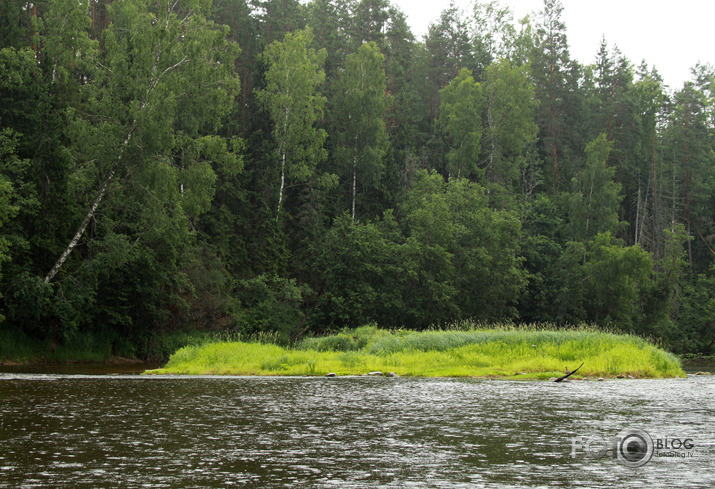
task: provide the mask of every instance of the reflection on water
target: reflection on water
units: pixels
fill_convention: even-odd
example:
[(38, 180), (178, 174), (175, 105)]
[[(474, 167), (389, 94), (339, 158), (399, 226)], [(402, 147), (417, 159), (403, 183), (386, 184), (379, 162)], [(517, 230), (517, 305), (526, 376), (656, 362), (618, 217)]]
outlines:
[(154, 369), (159, 368), (164, 365), (157, 362), (133, 362), (129, 361), (124, 363), (95, 363), (55, 364), (15, 365), (0, 365), (0, 374), (43, 374), (82, 375), (117, 375), (140, 374), (149, 369)]
[(684, 371), (689, 374), (694, 374), (700, 372), (704, 372), (715, 373), (715, 363), (709, 360), (703, 359), (701, 360), (692, 360), (686, 361), (682, 363)]
[[(670, 380), (631, 380), (567, 383), (490, 381), (478, 379), (161, 377), (57, 375), (0, 373), (0, 487), (233, 487), (401, 487), (586, 487), (712, 487), (715, 483), (715, 380), (707, 376)], [(612, 437), (626, 427), (641, 427), (656, 437), (693, 438), (695, 456), (685, 459), (656, 458), (638, 470), (625, 467), (610, 459), (571, 458), (572, 436)]]

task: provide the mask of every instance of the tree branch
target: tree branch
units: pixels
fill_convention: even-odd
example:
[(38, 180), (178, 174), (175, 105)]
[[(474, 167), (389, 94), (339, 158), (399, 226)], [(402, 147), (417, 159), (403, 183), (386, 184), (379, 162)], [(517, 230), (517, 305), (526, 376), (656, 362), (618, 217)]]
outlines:
[(565, 375), (558, 378), (553, 381), (555, 382), (561, 382), (563, 381), (575, 373), (582, 367), (584, 363), (582, 363), (578, 368), (573, 371), (570, 372)]
[(708, 249), (715, 256), (715, 252), (706, 239), (702, 234), (698, 226), (697, 227), (697, 223), (693, 222), (693, 224), (695, 228), (697, 233)]

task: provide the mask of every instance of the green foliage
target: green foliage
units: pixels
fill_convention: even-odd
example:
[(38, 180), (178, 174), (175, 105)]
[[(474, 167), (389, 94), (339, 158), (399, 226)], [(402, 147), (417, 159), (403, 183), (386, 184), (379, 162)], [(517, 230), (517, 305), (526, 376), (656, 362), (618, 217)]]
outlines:
[(339, 217), (321, 242), (314, 268), (322, 271), (321, 282), (327, 285), (321, 295), (320, 312), (328, 323), (351, 326), (375, 320), (381, 324), (422, 328), (464, 316), (485, 319), (515, 316), (514, 304), (524, 285), (524, 279), (516, 253), (520, 225), (515, 215), (507, 211), (496, 211), (489, 208), (484, 189), (461, 178), (448, 184), (439, 174), (419, 172), (414, 186), (406, 195), (397, 216), (387, 212), (382, 220), (366, 223), (354, 222), (346, 215)]
[(622, 186), (612, 180), (616, 169), (606, 165), (611, 148), (611, 144), (607, 139), (605, 134), (600, 134), (597, 138), (589, 143), (586, 147), (586, 164), (579, 177), (572, 180), (572, 192), (566, 196), (565, 206), (568, 210), (569, 222), (566, 227), (569, 239), (577, 241), (584, 241), (597, 234), (607, 232), (613, 233), (619, 229), (621, 223), (618, 218), (618, 207), (622, 197), (620, 193)]
[(610, 233), (601, 233), (585, 244), (573, 242), (568, 242), (558, 264), (560, 277), (559, 282), (564, 286), (557, 294), (555, 300), (558, 305), (560, 320), (573, 321), (577, 318), (584, 318), (590, 322), (606, 325), (616, 325), (624, 330), (637, 332), (646, 295), (651, 283), (651, 276), (653, 272), (653, 263), (651, 255), (638, 246), (626, 247), (614, 240)]
[(51, 67), (51, 84), (60, 86), (69, 91), (77, 88), (78, 82), (76, 74), (92, 72), (97, 53), (98, 43), (90, 39), (88, 31), (91, 25), (91, 20), (87, 14), (87, 7), (74, 0), (54, 0), (48, 3), (48, 9), (39, 26), (41, 31), (39, 48), (42, 56), (42, 61), (47, 62)]
[[(19, 208), (16, 204), (15, 193), (12, 183), (6, 176), (8, 170), (16, 174), (22, 172), (22, 166), (27, 167), (27, 162), (21, 162), (14, 153), (16, 144), (14, 136), (11, 130), (5, 129), (0, 134), (0, 229), (17, 215)], [(0, 267), (8, 258), (9, 240), (3, 236), (0, 236)], [(0, 314), (0, 323), (5, 318)]]
[(535, 121), (539, 127), (539, 135), (537, 148), (544, 165), (546, 184), (550, 193), (556, 193), (567, 186), (573, 174), (572, 162), (581, 150), (578, 132), (580, 118), (579, 105), (581, 101), (578, 85), (580, 68), (576, 62), (570, 58), (565, 24), (562, 17), (564, 7), (562, 0), (545, 0), (543, 8), (536, 16), (537, 20), (530, 35), (524, 39), (524, 50), (530, 65), (535, 87), (535, 95), (538, 102)]
[(686, 352), (696, 352), (713, 353), (715, 344), (715, 265), (712, 265), (707, 274), (698, 274), (693, 281), (685, 287), (682, 312), (678, 319), (681, 326), (678, 332), (678, 336), (675, 341), (680, 344), (680, 349)]
[(483, 131), (481, 116), (483, 101), (483, 95), (481, 85), (475, 81), (470, 70), (462, 68), (456, 78), (447, 86), (440, 91), (439, 124), (448, 141), (447, 145), (449, 149), (446, 155), (448, 164), (447, 171), (448, 175), (458, 178), (462, 177), (469, 178), (480, 174), (477, 165), (481, 148), (481, 139)]
[[(107, 357), (109, 349), (132, 356), (162, 356), (196, 336), (219, 334), (261, 335), (284, 343), (319, 332), (340, 331), (334, 339), (312, 339), (345, 366), (380, 366), (361, 356), (360, 349), (383, 340), (384, 331), (351, 332), (341, 329), (366, 324), (423, 329), (465, 319), (551, 321), (561, 325), (589, 321), (651, 337), (678, 351), (709, 352), (713, 349), (711, 295), (715, 221), (715, 68), (706, 64), (694, 67), (691, 81), (669, 91), (654, 66), (633, 67), (624, 54), (602, 42), (592, 65), (584, 66), (570, 58), (561, 0), (546, 0), (542, 11), (512, 27), (510, 11), (494, 2), (477, 2), (467, 19), (450, 5), (430, 27), (424, 42), (417, 42), (402, 12), (384, 0), (355, 2), (210, 0), (85, 2), (81, 1), (0, 2), (0, 316), (8, 349), (27, 359), (27, 348), (46, 353), (54, 344), (57, 359)], [(270, 373), (296, 368), (317, 375), (325, 365), (313, 358), (297, 364), (283, 353), (265, 363)], [(466, 353), (437, 347), (447, 336), (425, 336), (434, 340), (434, 363)], [(602, 364), (604, 373), (620, 367), (623, 351)], [(489, 364), (487, 354), (474, 353), (473, 366)], [(405, 357), (390, 359), (405, 365), (415, 360)]]
[(315, 127), (316, 121), (322, 117), (322, 112), (326, 99), (316, 91), (323, 82), (326, 76), (322, 68), (326, 55), (326, 50), (317, 51), (310, 47), (314, 37), (310, 28), (292, 33), (287, 33), (282, 41), (276, 41), (267, 47), (263, 56), (264, 62), (268, 67), (266, 74), (266, 87), (257, 93), (258, 99), (270, 116), (274, 126), (273, 133), (280, 165), (280, 192), (278, 202), (278, 214), (280, 212), (286, 178), (296, 183), (306, 182), (313, 175), (316, 165), (322, 162), (327, 155), (323, 145), (327, 135), (325, 131)]
[(589, 319), (598, 324), (616, 324), (626, 330), (631, 330), (633, 324), (637, 322), (640, 312), (640, 297), (642, 289), (648, 285), (653, 268), (651, 256), (638, 246), (624, 247), (614, 243), (609, 233), (597, 234), (588, 245), (583, 269), (584, 279), (584, 305)]
[(287, 343), (292, 333), (296, 333), (305, 318), (301, 308), (311, 294), (310, 287), (298, 284), (295, 279), (287, 279), (272, 275), (264, 274), (252, 279), (240, 280), (237, 284), (238, 291), (237, 297), (243, 307), (243, 312), (238, 314), (237, 325), (242, 334), (253, 334), (259, 332), (276, 332), (281, 342)]
[(33, 358), (37, 353), (39, 347), (37, 343), (30, 340), (24, 332), (15, 328), (10, 328), (0, 325), (0, 361), (11, 360), (17, 362), (27, 362)]
[(443, 264), (424, 262), (417, 266), (424, 273), (440, 271), (446, 276), (435, 275), (423, 277), (423, 283), (428, 283), (428, 290), (435, 286), (446, 285), (455, 289), (453, 302), (447, 289), (432, 295), (433, 307), (444, 310), (445, 315), (428, 322), (447, 321), (454, 318), (449, 315), (450, 304), (454, 303), (463, 316), (481, 319), (509, 318), (517, 314), (513, 307), (525, 284), (520, 262), (516, 257), (521, 224), (516, 215), (510, 211), (491, 209), (483, 188), (464, 179), (457, 180), (447, 183), (438, 174), (421, 172), (414, 186), (407, 194), (401, 212), (405, 214), (410, 238), (422, 247), (422, 256), (428, 260), (439, 259)]
[(482, 69), (502, 60), (508, 59), (514, 45), (516, 37), (513, 15), (509, 8), (503, 6), (496, 0), (476, 1), (473, 6), (474, 22), (474, 34), (475, 52)]
[(534, 98), (534, 85), (529, 79), (530, 73), (527, 67), (512, 66), (508, 60), (502, 60), (487, 67), (485, 71), (484, 92), (487, 126), (485, 130), (485, 140), (484, 145), (488, 152), (486, 167), (489, 180), (510, 188), (515, 188), (521, 177), (526, 163), (525, 151), (528, 145), (534, 142), (538, 128), (534, 120), (536, 104)]
[(439, 103), (438, 91), (446, 86), (451, 80), (457, 76), (461, 68), (474, 69), (474, 57), (466, 20), (460, 17), (458, 7), (451, 5), (442, 11), (438, 21), (430, 24), (425, 42), (426, 53), (428, 57), (426, 75), (429, 81), (430, 91), (428, 97), (430, 101), (430, 110), (436, 113)]
[(375, 42), (368, 42), (361, 45), (356, 53), (349, 54), (345, 62), (345, 69), (339, 79), (333, 112), (337, 114), (334, 130), (336, 141), (335, 155), (340, 167), (340, 175), (351, 186), (351, 216), (355, 220), (358, 180), (362, 189), (376, 188), (384, 172), (384, 157), (388, 147), (388, 142), (384, 119), (387, 108), (384, 56)]
[(336, 334), (331, 335), (306, 338), (301, 341), (294, 347), (298, 349), (321, 351), (340, 351), (345, 352), (356, 351), (364, 349), (379, 338), (391, 334), (385, 330), (378, 329), (376, 325), (367, 325), (351, 329), (345, 329)]
[(34, 363), (60, 363), (77, 362), (98, 363), (106, 361), (111, 357), (112, 347), (111, 335), (96, 335), (90, 332), (77, 333), (70, 338), (56, 341), (50, 339), (40, 340), (27, 335), (23, 331), (12, 328), (4, 329), (0, 328), (0, 361), (8, 360), (13, 362)]
[(404, 305), (400, 281), (403, 269), (400, 250), (400, 235), (392, 215), (387, 215), (383, 221), (362, 223), (353, 221), (346, 213), (337, 218), (314, 251), (315, 260), (313, 268), (320, 271), (324, 289), (321, 291), (316, 316), (329, 324), (356, 326), (378, 318), (391, 324), (399, 318)]
[[(73, 150), (56, 161), (62, 170), (47, 171), (37, 186), (43, 190), (41, 205), (49, 207), (56, 202), (65, 210), (60, 237), (66, 244), (53, 242), (49, 252), (57, 256), (65, 249), (71, 261), (54, 285), (41, 284), (33, 277), (42, 261), (15, 272), (13, 294), (8, 309), (15, 323), (36, 334), (72, 338), (76, 333), (95, 331), (100, 323), (124, 334), (139, 335), (158, 326), (168, 326), (186, 303), (182, 295), (191, 294), (193, 288), (181, 269), (187, 261), (192, 221), (210, 208), (216, 179), (215, 167), (224, 174), (239, 171), (241, 162), (224, 140), (212, 135), (227, 112), (238, 84), (232, 73), (237, 48), (225, 39), (225, 32), (203, 18), (204, 2), (147, 6), (141, 2), (129, 1), (112, 4), (109, 13), (114, 22), (103, 33), (103, 48), (100, 53), (88, 36), (89, 19), (78, 4), (53, 3), (44, 16), (39, 45), (35, 46), (47, 70), (45, 82), (51, 91), (73, 107), (64, 113), (68, 124), (56, 135), (59, 143), (68, 142)], [(32, 211), (32, 187), (23, 187), (22, 165), (13, 165), (19, 200), (26, 214)], [(91, 219), (93, 228), (84, 241), (67, 243), (86, 214), (76, 236), (81, 239)], [(78, 72), (84, 78), (80, 97), (63, 95), (67, 91), (78, 91)], [(36, 151), (33, 166), (45, 156)], [(20, 89), (17, 84), (3, 87), (9, 91)], [(25, 78), (39, 80), (31, 70)], [(17, 65), (23, 59), (17, 56), (12, 61)], [(34, 97), (42, 100), (42, 89)], [(79, 243), (79, 251), (69, 255)]]

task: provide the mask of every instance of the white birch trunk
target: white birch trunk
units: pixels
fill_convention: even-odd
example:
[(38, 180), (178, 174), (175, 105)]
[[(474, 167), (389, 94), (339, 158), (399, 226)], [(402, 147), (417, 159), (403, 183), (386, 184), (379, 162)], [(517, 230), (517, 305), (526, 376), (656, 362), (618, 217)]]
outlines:
[[(119, 167), (125, 151), (131, 140), (136, 127), (136, 119), (133, 119), (131, 126), (126, 136), (116, 160), (84, 219), (67, 247), (45, 277), (43, 282), (48, 283), (53, 279), (60, 269), (85, 232), (86, 228), (94, 216), (98, 207), (103, 199)], [(147, 105), (151, 94), (165, 74), (191, 61), (189, 58), (185, 57), (175, 64), (168, 67), (161, 72), (158, 72), (158, 68), (159, 58), (161, 54), (161, 47), (160, 45), (153, 60), (152, 73), (152, 79), (147, 88), (145, 98), (139, 108), (139, 112), (143, 111)], [(167, 12), (167, 27), (168, 25), (170, 12)]]
[(278, 222), (280, 214), (281, 207), (282, 205), (283, 195), (285, 184), (285, 177), (286, 155), (284, 151), (282, 155), (281, 170), (281, 180), (279, 190), (279, 197), (278, 201), (276, 218), (276, 222)]
[(136, 121), (134, 121), (126, 137), (120, 152), (115, 163), (109, 173), (83, 221), (74, 236), (65, 250), (60, 256), (45, 278), (43, 282), (48, 283), (53, 279), (64, 263), (83, 235), (88, 225), (94, 216), (97, 209), (104, 197), (115, 175), (123, 156), (124, 151), (129, 144), (134, 132)]
[(496, 150), (496, 131), (495, 126), (493, 120), (492, 111), (492, 107), (493, 101), (490, 100), (488, 114), (488, 122), (490, 131), (490, 135), (491, 149), (489, 157), (489, 167), (491, 172), (494, 172), (494, 162)]
[(290, 109), (285, 107), (285, 119), (283, 125), (282, 137), (283, 139), (280, 144), (281, 158), (281, 178), (279, 190), (279, 196), (276, 215), (276, 223), (278, 223), (281, 209), (285, 184), (286, 153), (286, 150), (288, 138), (287, 132)]

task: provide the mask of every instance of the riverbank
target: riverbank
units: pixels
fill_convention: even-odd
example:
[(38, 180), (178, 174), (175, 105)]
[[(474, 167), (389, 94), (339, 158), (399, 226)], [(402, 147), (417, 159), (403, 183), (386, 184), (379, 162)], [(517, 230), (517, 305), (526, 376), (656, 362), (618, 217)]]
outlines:
[(405, 330), (386, 331), (371, 327), (363, 327), (330, 336), (306, 339), (291, 348), (256, 342), (219, 342), (184, 347), (174, 353), (165, 367), (146, 372), (150, 374), (286, 375), (291, 376), (360, 375), (372, 372), (392, 372), (400, 376), (449, 377), (482, 377), (536, 379), (546, 379), (563, 375), (565, 368), (573, 369), (584, 363), (575, 378), (628, 376), (639, 378), (685, 377), (679, 358), (636, 336), (600, 332), (589, 328), (558, 330), (527, 328), (472, 329), (465, 331), (432, 331), (420, 332)]
[(99, 330), (95, 332), (78, 333), (64, 339), (44, 338), (33, 338), (18, 330), (12, 329), (0, 329), (0, 366), (91, 364), (121, 364), (166, 361), (170, 355), (182, 347), (188, 345), (206, 344), (219, 338), (215, 333), (195, 330), (183, 331), (169, 331), (150, 335), (143, 337), (130, 338), (109, 330)]

